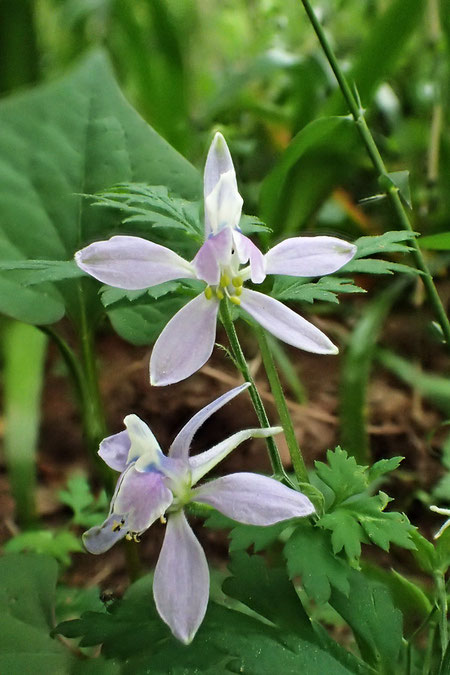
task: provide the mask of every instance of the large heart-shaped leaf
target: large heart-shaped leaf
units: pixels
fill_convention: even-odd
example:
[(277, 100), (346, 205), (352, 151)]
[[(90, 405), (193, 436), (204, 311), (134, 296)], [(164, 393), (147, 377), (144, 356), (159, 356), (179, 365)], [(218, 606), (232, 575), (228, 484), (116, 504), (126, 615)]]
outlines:
[[(0, 140), (0, 260), (9, 261), (28, 259), (70, 260), (77, 249), (94, 240), (106, 238), (118, 231), (124, 232), (127, 228), (120, 224), (120, 214), (108, 209), (93, 208), (84, 196), (123, 182), (141, 182), (153, 185), (165, 185), (172, 192), (189, 199), (198, 196), (200, 184), (198, 172), (145, 122), (124, 99), (116, 83), (109, 63), (102, 53), (96, 52), (83, 61), (79, 67), (62, 80), (4, 101), (0, 105), (0, 123), (3, 131)], [(0, 272), (0, 311), (29, 323), (52, 323), (63, 315), (65, 306), (74, 315), (77, 310), (78, 295), (73, 291), (78, 280), (68, 280), (56, 287), (50, 283), (34, 285), (32, 290), (26, 287), (30, 274), (28, 270), (20, 269)]]

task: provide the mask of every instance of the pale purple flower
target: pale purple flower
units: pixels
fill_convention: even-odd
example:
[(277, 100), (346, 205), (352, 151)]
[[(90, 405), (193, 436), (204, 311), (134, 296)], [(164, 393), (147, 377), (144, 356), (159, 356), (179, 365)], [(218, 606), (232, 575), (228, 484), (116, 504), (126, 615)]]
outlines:
[(124, 419), (126, 430), (105, 439), (100, 445), (99, 454), (112, 470), (121, 471), (111, 503), (109, 515), (101, 526), (90, 528), (82, 538), (89, 553), (102, 554), (124, 537), (135, 540), (158, 519), (167, 524), (164, 541), (154, 574), (153, 591), (157, 610), (177, 638), (187, 644), (192, 640), (205, 615), (209, 594), (209, 572), (205, 555), (184, 514), (184, 505), (194, 501), (210, 505), (229, 517), (244, 524), (266, 526), (288, 519), (307, 516), (314, 513), (314, 507), (306, 496), (283, 485), (274, 479), (251, 473), (230, 474), (195, 487), (198, 481), (243, 441), (252, 437), (266, 437), (281, 432), (281, 427), (241, 430), (206, 451), (191, 457), (189, 451), (194, 434), (208, 417), (248, 387), (246, 383), (226, 393), (194, 415), (175, 438), (166, 457), (162, 452), (152, 432), (136, 415), (129, 415)]
[(274, 298), (244, 287), (245, 282), (262, 283), (268, 274), (314, 277), (333, 273), (347, 263), (355, 254), (357, 248), (346, 241), (327, 236), (289, 238), (276, 245), (264, 255), (238, 228), (243, 200), (239, 194), (231, 155), (222, 134), (216, 133), (209, 151), (204, 174), (205, 242), (190, 263), (168, 248), (138, 237), (128, 236), (115, 236), (106, 241), (95, 242), (76, 253), (75, 260), (81, 269), (106, 284), (129, 290), (142, 289), (175, 279), (198, 279), (208, 284), (203, 292), (184, 306), (168, 323), (154, 345), (150, 363), (150, 378), (153, 385), (163, 386), (185, 379), (201, 367), (211, 355), (215, 341), (217, 317), (220, 301), (226, 296), (276, 337), (293, 346), (319, 354), (335, 354), (339, 350), (319, 329)]

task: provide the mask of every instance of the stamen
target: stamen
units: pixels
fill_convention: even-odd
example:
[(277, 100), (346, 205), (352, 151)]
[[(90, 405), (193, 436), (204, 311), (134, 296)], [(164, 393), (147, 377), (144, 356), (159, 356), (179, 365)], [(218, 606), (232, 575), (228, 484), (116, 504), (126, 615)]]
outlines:
[(235, 290), (235, 294), (236, 296), (240, 296), (241, 295), (243, 290), (242, 286), (238, 287), (236, 287)]
[(233, 295), (229, 297), (230, 301), (234, 304), (239, 306), (241, 303), (241, 302), (240, 298), (235, 295)]
[(232, 283), (235, 288), (243, 287), (243, 281), (242, 277), (238, 276), (234, 277), (233, 276)]
[(119, 522), (120, 521), (113, 521), (112, 530), (113, 532), (117, 532), (120, 531), (125, 522), (123, 519)]
[(166, 516), (162, 515), (161, 514), (160, 519), (161, 524), (165, 525), (167, 522)]
[(223, 291), (219, 288), (217, 288), (216, 291), (216, 297), (220, 300), (222, 300), (224, 297), (224, 295)]
[(223, 273), (220, 278), (220, 285), (221, 287), (226, 288), (230, 283), (230, 277), (225, 273)]
[(128, 532), (127, 533), (125, 536), (125, 538), (127, 541), (131, 541), (133, 540), (133, 536), (132, 533)]
[(204, 291), (205, 296), (208, 300), (212, 299), (213, 295), (213, 289), (209, 286), (207, 286)]
[(135, 533), (133, 533), (132, 538), (133, 536), (133, 541), (137, 543), (140, 543), (141, 540), (139, 534)]

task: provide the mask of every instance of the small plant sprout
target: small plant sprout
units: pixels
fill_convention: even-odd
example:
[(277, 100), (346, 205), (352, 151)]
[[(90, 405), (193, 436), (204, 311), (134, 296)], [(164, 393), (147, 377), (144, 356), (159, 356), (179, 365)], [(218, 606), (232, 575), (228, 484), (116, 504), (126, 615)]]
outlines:
[(441, 527), (434, 536), (434, 539), (438, 539), (443, 533), (450, 525), (450, 509), (443, 508), (433, 505), (430, 506), (430, 510), (441, 515), (447, 516), (447, 519)]
[(307, 351), (320, 354), (335, 354), (339, 350), (319, 329), (274, 298), (244, 287), (245, 282), (249, 280), (254, 284), (261, 284), (267, 275), (276, 274), (304, 277), (315, 277), (333, 273), (352, 259), (356, 252), (356, 246), (338, 238), (326, 236), (289, 238), (276, 245), (264, 255), (239, 229), (243, 201), (238, 191), (235, 171), (230, 153), (222, 134), (216, 133), (208, 154), (204, 175), (205, 241), (192, 261), (188, 262), (167, 247), (134, 236), (115, 236), (108, 240), (94, 243), (75, 253), (75, 259), (80, 268), (103, 283), (129, 290), (142, 289), (175, 279), (198, 279), (206, 283), (204, 291), (184, 306), (168, 323), (155, 343), (150, 363), (150, 377), (152, 385), (163, 386), (185, 379), (201, 367), (211, 355), (215, 341), (217, 316), (220, 302), (226, 297), (244, 310), (263, 327), (284, 342)]
[(280, 432), (282, 428), (250, 429), (237, 432), (212, 448), (193, 457), (188, 456), (192, 439), (199, 427), (216, 411), (248, 387), (247, 383), (229, 391), (198, 412), (181, 430), (171, 445), (167, 457), (163, 454), (152, 432), (136, 415), (129, 415), (124, 419), (126, 430), (105, 439), (100, 445), (99, 454), (110, 467), (121, 472), (111, 504), (109, 516), (101, 526), (92, 528), (85, 533), (83, 539), (88, 551), (95, 554), (104, 553), (123, 537), (136, 541), (158, 519), (167, 524), (163, 545), (155, 571), (153, 589), (157, 610), (177, 638), (187, 644), (191, 642), (205, 615), (209, 593), (209, 572), (205, 555), (184, 514), (184, 507), (191, 502), (199, 502), (212, 506), (227, 516), (244, 524), (266, 526), (288, 519), (307, 516), (314, 513), (314, 506), (306, 496), (285, 486), (273, 479), (253, 473), (240, 473), (223, 476), (195, 488), (199, 480), (230, 453), (238, 444), (252, 437), (266, 437)]

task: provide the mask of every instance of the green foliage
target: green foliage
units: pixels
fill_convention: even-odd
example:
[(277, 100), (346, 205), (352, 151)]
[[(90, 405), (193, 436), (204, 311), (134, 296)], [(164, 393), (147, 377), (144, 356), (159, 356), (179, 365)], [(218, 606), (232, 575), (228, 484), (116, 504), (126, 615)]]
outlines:
[(58, 497), (60, 501), (70, 507), (73, 512), (72, 522), (84, 528), (89, 528), (97, 524), (107, 509), (108, 501), (106, 493), (103, 489), (98, 497), (94, 499), (88, 481), (84, 475), (80, 474), (74, 474), (68, 479), (66, 489), (58, 492)]
[(383, 255), (392, 253), (401, 254), (407, 253), (412, 249), (405, 243), (415, 237), (414, 233), (399, 231), (391, 231), (381, 235), (361, 237), (354, 242), (357, 247), (357, 251), (354, 258), (335, 274), (324, 277), (315, 282), (310, 282), (305, 278), (292, 277), (281, 275), (276, 275), (271, 294), (278, 299), (283, 300), (302, 301), (312, 303), (317, 300), (335, 303), (339, 302), (337, 295), (341, 293), (364, 293), (365, 290), (354, 284), (352, 279), (341, 275), (361, 273), (382, 274), (391, 274), (395, 272), (405, 272), (409, 274), (416, 274), (417, 270), (404, 264), (378, 258), (373, 259), (368, 257), (376, 254)]
[[(329, 146), (331, 139), (339, 137), (351, 138), (355, 133), (353, 120), (349, 117), (337, 117), (325, 117), (312, 121), (301, 130), (293, 139), (278, 161), (275, 167), (264, 180), (261, 187), (260, 207), (263, 219), (271, 225), (275, 225), (280, 212), (281, 205), (285, 196), (285, 186), (289, 174), (298, 162), (303, 159), (306, 153), (313, 151), (323, 150)], [(277, 224), (277, 232), (282, 228), (281, 224)]]
[(375, 464), (371, 475), (365, 467), (358, 465), (353, 457), (349, 457), (345, 451), (338, 447), (334, 452), (327, 451), (328, 465), (321, 462), (315, 462), (318, 477), (333, 491), (334, 499), (327, 513), (320, 518), (318, 526), (331, 530), (331, 537), (334, 554), (344, 550), (351, 564), (357, 567), (361, 552), (361, 543), (372, 543), (385, 550), (389, 550), (390, 544), (394, 543), (406, 549), (416, 549), (410, 534), (415, 530), (404, 514), (384, 510), (391, 499), (382, 491), (375, 495), (370, 495), (371, 482), (390, 469), (398, 466), (399, 458), (389, 464)]
[[(78, 274), (72, 263), (62, 264), (58, 261), (71, 260), (76, 250), (96, 239), (104, 239), (125, 228), (111, 209), (91, 208), (82, 194), (99, 192), (115, 184), (133, 182), (166, 185), (168, 190), (186, 199), (196, 198), (199, 193), (199, 177), (197, 171), (148, 126), (125, 101), (115, 82), (108, 62), (101, 53), (95, 53), (81, 63), (79, 67), (62, 80), (0, 104), (0, 119), (3, 128), (8, 130), (0, 140), (0, 206), (0, 259), (7, 267), (11, 262), (31, 260), (31, 269), (16, 269), (0, 274), (0, 311), (30, 323), (53, 323), (64, 315), (64, 305), (75, 320), (81, 311), (79, 294), (75, 291), (80, 281), (68, 278)], [(96, 301), (95, 283), (85, 280), (85, 300)], [(39, 269), (39, 260), (58, 262)], [(64, 283), (55, 285), (54, 280), (64, 278)], [(27, 288), (28, 278), (34, 284), (33, 288)]]
[(450, 232), (442, 232), (442, 233), (420, 237), (418, 240), (420, 247), (423, 248), (433, 250), (442, 250), (446, 251), (450, 250)]
[(351, 279), (334, 276), (322, 277), (316, 282), (310, 283), (304, 278), (276, 275), (271, 294), (279, 300), (286, 300), (301, 301), (311, 303), (317, 300), (328, 302), (339, 303), (337, 296), (338, 293), (365, 293), (365, 290), (353, 284)]
[(296, 529), (287, 542), (284, 549), (289, 575), (292, 579), (299, 576), (303, 587), (310, 598), (320, 604), (328, 602), (330, 598), (332, 586), (347, 595), (349, 591), (348, 573), (350, 569), (344, 560), (333, 553), (331, 546), (330, 535), (316, 527), (301, 525)]
[(399, 671), (398, 659), (402, 643), (402, 616), (400, 611), (395, 607), (390, 594), (386, 587), (378, 582), (371, 581), (358, 571), (352, 570), (350, 574), (350, 591), (347, 596), (334, 589), (330, 603), (351, 627), (363, 658), (379, 672), (389, 675), (397, 675)]
[(93, 206), (101, 206), (120, 210), (123, 224), (131, 224), (135, 230), (139, 230), (143, 225), (147, 233), (149, 228), (161, 229), (174, 228), (202, 244), (203, 238), (203, 224), (200, 218), (200, 203), (187, 201), (169, 193), (168, 187), (160, 186), (150, 186), (145, 184), (125, 183), (110, 188), (93, 196)]
[(147, 576), (134, 583), (121, 601), (116, 601), (107, 612), (86, 612), (77, 620), (63, 622), (54, 631), (70, 638), (81, 637), (80, 646), (102, 644), (102, 654), (120, 665), (120, 673), (124, 675), (140, 675), (148, 672), (149, 662), (154, 675), (208, 673), (245, 672), (251, 675), (271, 675), (275, 672), (293, 674), (303, 670), (310, 675), (321, 675), (326, 671), (339, 675), (365, 675), (368, 671), (354, 656), (332, 641), (333, 648), (320, 632), (316, 633), (305, 613), (293, 587), (282, 570), (268, 570), (261, 557), (235, 556), (231, 568), (234, 575), (225, 581), (224, 589), (229, 596), (247, 605), (251, 613), (233, 610), (210, 602), (205, 619), (192, 644), (187, 647), (177, 642), (157, 615), (151, 595), (151, 578)]
[(395, 272), (402, 272), (410, 274), (416, 274), (419, 272), (415, 268), (404, 264), (386, 260), (366, 258), (374, 254), (401, 253), (407, 253), (412, 249), (405, 243), (415, 237), (415, 233), (404, 231), (390, 231), (381, 235), (361, 237), (354, 242), (357, 247), (357, 252), (354, 258), (342, 268), (339, 272), (343, 274), (354, 273), (391, 274)]
[(71, 562), (70, 554), (74, 552), (81, 552), (83, 549), (79, 538), (72, 533), (64, 529), (57, 531), (46, 529), (39, 530), (32, 530), (19, 534), (8, 540), (4, 547), (7, 552), (12, 553), (17, 553), (28, 551), (53, 557), (63, 565), (69, 566)]
[(57, 640), (50, 638), (53, 617), (57, 568), (55, 560), (41, 555), (8, 553), (0, 561), (0, 575), (2, 580), (0, 595), (0, 670), (9, 675), (19, 675), (45, 672), (71, 675), (95, 673), (113, 675), (117, 672), (113, 664), (107, 664), (100, 659), (80, 662)]

